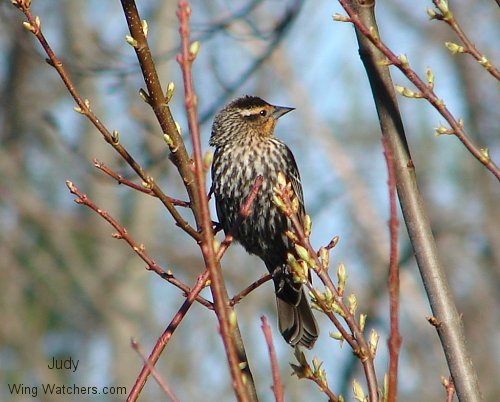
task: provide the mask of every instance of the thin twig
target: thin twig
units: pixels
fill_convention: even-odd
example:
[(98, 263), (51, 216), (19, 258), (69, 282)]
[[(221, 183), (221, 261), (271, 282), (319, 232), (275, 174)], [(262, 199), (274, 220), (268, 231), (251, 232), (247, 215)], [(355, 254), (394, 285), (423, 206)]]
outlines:
[(456, 34), (464, 46), (460, 53), (465, 53), (469, 54), (495, 78), (500, 81), (500, 71), (487, 59), (485, 55), (480, 53), (472, 41), (468, 37), (455, 17), (454, 13), (451, 11), (448, 0), (432, 0), (438, 11), (429, 9), (428, 12), (432, 19), (440, 20), (449, 25)]
[(85, 116), (96, 128), (101, 134), (106, 142), (110, 144), (113, 148), (151, 189), (156, 195), (168, 210), (176, 222), (176, 224), (192, 237), (197, 240), (200, 240), (200, 235), (179, 213), (175, 207), (154, 181), (144, 170), (139, 164), (120, 143), (118, 133), (116, 132), (111, 133), (98, 117), (91, 109), (89, 101), (80, 95), (68, 74), (62, 62), (56, 55), (47, 41), (40, 27), (40, 19), (32, 15), (29, 6), (30, 1), (24, 0), (13, 0), (13, 2), (24, 14), (28, 20), (26, 25), (38, 40), (48, 57), (47, 62), (56, 70), (68, 91), (76, 103), (75, 111)]
[(271, 365), (273, 381), (272, 389), (275, 396), (275, 402), (284, 402), (284, 388), (282, 384), (280, 375), (279, 371), (279, 367), (274, 346), (272, 336), (271, 329), (265, 316), (261, 316), (262, 328), (265, 338), (269, 353)]
[[(114, 228), (117, 232), (112, 235), (115, 239), (123, 239), (143, 261), (147, 264), (146, 268), (149, 270), (154, 272), (167, 281), (182, 290), (187, 295), (191, 290), (189, 287), (176, 278), (170, 270), (166, 270), (159, 266), (147, 253), (143, 244), (139, 244), (134, 240), (123, 226), (107, 212), (98, 207), (94, 202), (90, 200), (86, 194), (80, 192), (78, 188), (70, 181), (66, 181), (66, 184), (71, 193), (77, 196), (75, 200), (76, 203), (86, 206), (98, 214)], [(196, 299), (199, 303), (210, 309), (213, 309), (213, 304), (209, 301), (199, 295)]]
[(230, 305), (224, 282), (214, 248), (214, 236), (208, 204), (208, 198), (205, 190), (206, 186), (205, 177), (205, 166), (202, 155), (197, 110), (197, 99), (194, 89), (192, 74), (192, 65), (199, 49), (199, 42), (190, 43), (189, 21), (191, 10), (186, 1), (183, 0), (179, 2), (177, 14), (180, 25), (179, 29), (181, 40), (181, 50), (177, 57), (182, 71), (185, 94), (185, 105), (193, 150), (195, 194), (196, 202), (198, 209), (198, 218), (197, 222), (202, 236), (200, 245), (206, 267), (210, 274), (210, 285), (221, 334), (232, 379), (232, 383), (238, 401), (248, 401), (257, 400), (256, 391), (236, 318), (236, 313)]
[[(375, 16), (373, 1), (362, 6), (355, 0), (339, 0), (348, 13), (356, 28), (356, 33), (359, 45), (361, 58), (367, 72), (378, 114), (382, 133), (387, 138), (393, 155), (399, 200), (417, 262), (433, 313), (439, 323), (436, 327), (458, 395), (459, 399), (470, 402), (477, 402), (482, 400), (477, 374), (472, 364), (466, 344), (462, 323), (452, 296), (444, 270), (440, 262), (432, 230), (417, 183), (415, 169), (408, 146), (394, 88), (388, 67), (380, 62), (383, 58), (381, 53), (395, 57), (382, 43), (379, 39), (375, 40), (374, 36), (379, 37)], [(414, 75), (407, 76), (416, 82)]]
[(187, 296), (186, 299), (165, 330), (156, 343), (148, 359), (148, 362), (143, 367), (130, 393), (127, 398), (127, 402), (136, 402), (145, 384), (150, 373), (150, 367), (155, 365), (174, 332), (178, 327), (192, 305), (194, 301), (198, 296), (199, 292), (205, 287), (210, 273), (206, 270), (203, 274), (199, 275), (196, 283)]
[(169, 397), (172, 402), (179, 402), (179, 401), (173, 392), (158, 372), (145, 355), (139, 343), (135, 339), (131, 339), (131, 344), (132, 348), (137, 352), (143, 361), (143, 362), (148, 368), (156, 381), (163, 391)]
[(263, 284), (272, 279), (272, 275), (270, 274), (266, 274), (257, 280), (237, 294), (230, 300), (230, 305), (233, 306), (240, 302), (241, 300), (254, 290), (261, 286)]
[(441, 377), (441, 382), (446, 392), (446, 402), (453, 402), (453, 398), (455, 393), (455, 388), (453, 382), (454, 381), (450, 378)]
[(294, 233), (298, 240), (297, 243), (306, 249), (310, 258), (314, 261), (314, 270), (323, 283), (326, 288), (328, 288), (335, 303), (341, 311), (340, 314), (346, 323), (352, 334), (351, 336), (324, 301), (318, 291), (307, 280), (306, 285), (315, 298), (315, 301), (322, 309), (339, 331), (344, 339), (351, 347), (354, 353), (360, 360), (362, 364), (367, 382), (370, 402), (375, 402), (379, 400), (378, 395), (378, 385), (377, 378), (374, 366), (374, 357), (355, 316), (345, 304), (342, 296), (333, 282), (326, 269), (324, 269), (317, 252), (313, 248), (308, 237), (305, 235), (302, 223), (293, 208), (293, 203), (289, 195), (288, 191), (281, 191), (277, 189), (280, 198), (288, 212), (286, 214), (292, 225)]
[(387, 402), (395, 402), (397, 394), (398, 372), (398, 362), (401, 343), (401, 337), (399, 331), (399, 268), (398, 263), (399, 259), (398, 252), (398, 230), (399, 224), (397, 216), (396, 191), (396, 178), (394, 168), (394, 160), (390, 146), (386, 137), (382, 137), (383, 148), (387, 166), (388, 174), (389, 199), (390, 207), (389, 230), (390, 234), (390, 253), (388, 282), (390, 310), (390, 335), (388, 340), (389, 354), (388, 386), (387, 393)]
[[(490, 157), (487, 149), (478, 147), (472, 140), (464, 128), (461, 119), (456, 119), (446, 106), (442, 99), (437, 96), (433, 89), (433, 84), (423, 81), (415, 71), (410, 68), (408, 61), (406, 57), (398, 57), (382, 42), (378, 34), (375, 33), (375, 26), (366, 24), (360, 17), (360, 14), (355, 10), (363, 8), (369, 9), (374, 7), (375, 1), (363, 2), (363, 6), (358, 5), (358, 0), (339, 0), (339, 2), (345, 10), (349, 17), (346, 21), (353, 23), (357, 31), (373, 44), (387, 59), (389, 64), (393, 65), (399, 69), (420, 91), (419, 98), (425, 98), (443, 117), (449, 124), (452, 129), (444, 129), (440, 134), (453, 134), (462, 142), (468, 151), (500, 180), (500, 170), (495, 163)], [(385, 61), (378, 55), (377, 62), (382, 63)]]
[[(116, 180), (119, 184), (123, 184), (138, 191), (142, 192), (153, 197), (158, 197), (151, 189), (147, 187), (147, 183), (143, 183), (141, 186), (133, 182), (121, 175), (117, 173), (103, 163), (94, 158), (93, 161), (94, 166)], [(190, 203), (185, 201), (176, 199), (172, 197), (166, 196), (170, 201), (173, 205), (178, 206), (190, 208)]]

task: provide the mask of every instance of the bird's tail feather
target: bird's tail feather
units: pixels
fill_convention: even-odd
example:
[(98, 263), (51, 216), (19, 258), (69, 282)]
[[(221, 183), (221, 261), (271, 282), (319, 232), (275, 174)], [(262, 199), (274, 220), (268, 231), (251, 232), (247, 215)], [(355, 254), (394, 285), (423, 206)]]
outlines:
[(312, 348), (319, 334), (319, 330), (303, 289), (302, 288), (299, 302), (295, 305), (285, 301), (278, 297), (277, 298), (278, 324), (279, 329), (284, 338), (290, 345), (295, 346), (299, 344), (309, 349)]

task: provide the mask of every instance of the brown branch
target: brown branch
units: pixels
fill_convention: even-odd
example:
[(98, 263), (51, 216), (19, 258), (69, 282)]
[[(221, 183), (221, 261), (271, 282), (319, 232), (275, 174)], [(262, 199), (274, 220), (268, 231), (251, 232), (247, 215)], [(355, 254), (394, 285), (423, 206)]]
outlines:
[[(495, 163), (490, 157), (487, 149), (478, 147), (472, 140), (464, 129), (462, 119), (456, 119), (446, 106), (442, 99), (437, 96), (433, 89), (433, 83), (423, 81), (414, 70), (410, 68), (408, 61), (405, 57), (398, 57), (382, 42), (376, 30), (376, 24), (371, 24), (362, 20), (359, 10), (365, 9), (364, 14), (369, 13), (374, 8), (375, 0), (364, 1), (360, 0), (339, 0), (339, 2), (348, 14), (348, 19), (341, 17), (336, 19), (351, 22), (355, 26), (358, 37), (361, 35), (365, 38), (383, 54), (378, 53), (376, 63), (381, 64), (385, 63), (396, 66), (418, 89), (420, 93), (411, 95), (411, 97), (425, 98), (443, 117), (450, 124), (451, 129), (446, 129), (442, 127), (437, 129), (438, 134), (453, 134), (462, 142), (468, 151), (500, 180), (500, 170)], [(387, 60), (380, 56), (384, 55)]]
[(231, 375), (233, 387), (238, 401), (245, 401), (257, 400), (255, 387), (240, 332), (238, 326), (234, 309), (229, 304), (228, 295), (214, 248), (214, 236), (208, 204), (208, 198), (206, 193), (205, 166), (202, 155), (197, 110), (197, 99), (194, 89), (192, 74), (192, 65), (199, 49), (199, 42), (190, 43), (189, 21), (191, 10), (186, 1), (179, 1), (177, 14), (180, 25), (179, 29), (181, 40), (181, 52), (176, 56), (182, 71), (185, 94), (185, 106), (187, 114), (191, 141), (193, 146), (194, 178), (196, 205), (193, 205), (193, 210), (197, 216), (197, 223), (201, 233), (201, 249), (206, 267), (210, 274), (210, 284), (216, 313)]
[(273, 381), (273, 385), (271, 387), (275, 396), (275, 402), (284, 402), (284, 388), (281, 382), (278, 363), (275, 350), (273, 343), (271, 329), (265, 316), (261, 316), (262, 325), (261, 327), (263, 331), (268, 349), (271, 365)]
[[(367, 72), (378, 114), (382, 133), (387, 138), (394, 160), (394, 166), (400, 203), (408, 232), (433, 313), (440, 325), (436, 327), (458, 395), (460, 400), (475, 402), (482, 399), (477, 377), (465, 343), (465, 338), (461, 320), (452, 297), (444, 270), (439, 259), (431, 227), (417, 183), (414, 166), (408, 147), (393, 85), (387, 65), (383, 65), (384, 55), (393, 61), (395, 57), (378, 38), (377, 27), (374, 12), (374, 1), (361, 5), (355, 0), (339, 0), (355, 25), (361, 58)], [(409, 74), (409, 70), (405, 68), (407, 77), (418, 83), (413, 72)], [(430, 89), (423, 88), (429, 94)]]
[(389, 354), (388, 386), (387, 391), (387, 402), (395, 402), (397, 394), (398, 372), (398, 362), (401, 343), (401, 337), (399, 331), (399, 293), (400, 285), (399, 281), (398, 250), (398, 230), (399, 224), (397, 216), (396, 191), (396, 180), (394, 168), (394, 160), (387, 138), (383, 136), (382, 140), (388, 173), (389, 200), (390, 206), (389, 231), (390, 233), (390, 252), (388, 281), (390, 310), (390, 334), (388, 342)]
[[(149, 188), (145, 187), (146, 183), (139, 185), (125, 178), (124, 176), (117, 173), (103, 163), (94, 158), (93, 161), (94, 166), (105, 173), (109, 176), (116, 180), (119, 184), (123, 184), (133, 189), (144, 193), (153, 197), (157, 197), (155, 193)], [(190, 203), (185, 201), (166, 196), (170, 201), (173, 205), (177, 206), (186, 207), (190, 207)]]
[(192, 305), (194, 301), (198, 296), (199, 292), (205, 287), (210, 273), (207, 270), (199, 276), (195, 285), (188, 294), (186, 299), (165, 330), (156, 343), (148, 359), (148, 362), (143, 367), (130, 393), (127, 398), (127, 402), (136, 402), (146, 382), (148, 377), (151, 372), (150, 367), (154, 366), (157, 362), (164, 349), (171, 338), (174, 332), (178, 327)]
[(44, 36), (40, 27), (40, 21), (38, 17), (34, 17), (29, 9), (30, 1), (24, 0), (13, 0), (13, 4), (22, 11), (28, 20), (25, 26), (35, 35), (48, 57), (47, 62), (56, 70), (68, 91), (76, 103), (75, 111), (85, 116), (96, 128), (101, 134), (106, 142), (110, 144), (115, 150), (150, 188), (156, 195), (168, 210), (176, 222), (176, 224), (192, 237), (197, 240), (201, 239), (199, 233), (184, 220), (175, 207), (154, 181), (143, 169), (120, 143), (117, 131), (112, 134), (90, 108), (90, 102), (82, 97), (78, 92), (61, 61), (55, 54), (51, 47)]
[[(320, 260), (318, 254), (313, 248), (303, 229), (303, 225), (294, 209), (292, 200), (289, 193), (286, 189), (286, 185), (275, 189), (276, 194), (283, 204), (283, 211), (290, 221), (294, 230), (294, 234), (297, 238), (297, 243), (306, 249), (308, 255), (315, 272), (323, 283), (325, 287), (329, 289), (333, 302), (341, 309), (337, 313), (343, 318), (351, 332), (350, 335), (332, 311), (332, 308), (327, 303), (322, 296), (312, 285), (310, 281), (306, 281), (306, 285), (314, 297), (315, 301), (339, 331), (344, 339), (351, 347), (354, 353), (360, 360), (362, 364), (367, 382), (369, 394), (369, 401), (374, 402), (379, 401), (378, 392), (378, 383), (374, 365), (374, 356), (369, 345), (364, 336), (363, 331), (360, 327), (355, 315), (345, 304), (342, 295), (331, 279), (330, 276)], [(335, 246), (335, 241), (331, 241), (331, 247)]]
[[(134, 0), (121, 0), (122, 5), (129, 29), (134, 49), (136, 53), (143, 75), (148, 92), (145, 96), (155, 115), (167, 140), (167, 143), (171, 152), (170, 158), (179, 171), (180, 176), (183, 180), (187, 190), (193, 212), (198, 225), (199, 225), (199, 218), (197, 212), (199, 210), (198, 201), (195, 195), (196, 191), (191, 163), (190, 159), (181, 136), (177, 128), (168, 105), (169, 100), (165, 95), (160, 83), (156, 69), (149, 47), (145, 29), (141, 20)], [(195, 238), (199, 241), (201, 237)]]
[(272, 279), (272, 275), (271, 274), (267, 274), (255, 281), (236, 295), (230, 300), (230, 305), (233, 306), (240, 302), (241, 300), (254, 290), (261, 286), (263, 284)]
[(453, 402), (454, 392), (455, 394), (455, 388), (453, 382), (451, 378), (448, 379), (442, 376), (441, 381), (441, 382), (446, 392), (446, 402)]
[[(146, 250), (143, 244), (139, 244), (133, 239), (125, 228), (115, 219), (105, 211), (100, 208), (88, 198), (86, 194), (81, 193), (77, 187), (70, 181), (66, 181), (66, 184), (71, 193), (77, 196), (75, 200), (76, 203), (86, 206), (98, 214), (114, 228), (117, 232), (113, 234), (113, 238), (124, 240), (143, 261), (147, 264), (146, 269), (154, 272), (162, 278), (182, 290), (187, 295), (191, 290), (190, 288), (175, 277), (170, 270), (166, 270), (159, 266), (146, 252)], [(199, 295), (196, 299), (199, 303), (210, 309), (213, 309), (213, 304), (209, 301)]]
[(145, 363), (158, 384), (165, 394), (169, 397), (172, 402), (179, 402), (179, 401), (173, 392), (148, 359), (145, 355), (140, 345), (136, 340), (132, 339), (131, 344), (132, 348), (137, 352), (143, 361), (144, 365)]
[(458, 50), (454, 51), (450, 49), (452, 52), (465, 53), (469, 54), (494, 77), (498, 80), (500, 80), (500, 71), (487, 59), (485, 55), (480, 53), (464, 31), (451, 10), (447, 0), (432, 0), (438, 11), (430, 9), (427, 12), (431, 19), (434, 19), (443, 21), (451, 27), (458, 37), (463, 45), (463, 49), (459, 51)]

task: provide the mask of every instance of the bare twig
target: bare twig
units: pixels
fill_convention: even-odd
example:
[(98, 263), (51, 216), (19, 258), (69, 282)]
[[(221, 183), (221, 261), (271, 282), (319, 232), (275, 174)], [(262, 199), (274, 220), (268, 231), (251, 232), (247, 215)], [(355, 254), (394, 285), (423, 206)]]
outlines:
[(245, 297), (254, 290), (261, 286), (263, 284), (272, 279), (272, 275), (271, 274), (267, 274), (257, 280), (233, 297), (230, 301), (230, 305), (233, 306), (238, 303)]
[[(374, 365), (374, 351), (366, 340), (361, 327), (355, 315), (355, 309), (350, 309), (344, 302), (342, 295), (336, 287), (327, 271), (310, 242), (304, 231), (303, 225), (300, 220), (296, 210), (294, 210), (294, 205), (286, 186), (278, 186), (275, 190), (276, 194), (283, 204), (282, 210), (291, 222), (298, 245), (302, 246), (308, 255), (309, 263), (328, 290), (329, 296), (321, 295), (317, 289), (313, 288), (311, 282), (306, 280), (306, 285), (315, 299), (314, 301), (324, 312), (336, 327), (339, 331), (342, 337), (351, 347), (354, 353), (360, 360), (362, 364), (367, 382), (370, 402), (375, 402), (379, 400), (378, 391), (378, 383)], [(351, 334), (345, 328), (333, 312), (335, 304), (336, 312), (346, 323)], [(325, 298), (332, 298), (329, 302)]]
[(89, 101), (80, 95), (59, 58), (55, 54), (42, 32), (40, 25), (40, 19), (32, 15), (29, 7), (31, 2), (26, 0), (13, 0), (13, 2), (24, 14), (28, 21), (24, 24), (35, 36), (40, 43), (48, 57), (47, 62), (56, 70), (68, 91), (76, 103), (75, 111), (85, 116), (96, 128), (102, 135), (105, 141), (111, 145), (115, 150), (129, 165), (156, 195), (172, 215), (178, 226), (196, 240), (200, 240), (200, 234), (184, 220), (175, 207), (154, 181), (143, 169), (139, 164), (120, 143), (118, 134), (115, 130), (112, 134), (97, 116), (91, 109)]
[(268, 348), (271, 365), (273, 381), (272, 389), (275, 396), (276, 402), (284, 402), (284, 388), (281, 382), (281, 379), (279, 371), (279, 367), (274, 346), (273, 343), (271, 329), (265, 316), (261, 316), (262, 325), (262, 329), (265, 337)]
[[(80, 192), (78, 188), (70, 181), (66, 181), (66, 184), (71, 193), (77, 196), (75, 200), (76, 203), (86, 206), (98, 214), (114, 228), (117, 232), (112, 235), (115, 239), (123, 239), (143, 261), (147, 264), (146, 268), (149, 270), (154, 272), (167, 281), (182, 290), (187, 295), (191, 290), (189, 287), (176, 278), (170, 270), (166, 270), (159, 266), (146, 252), (146, 250), (143, 244), (139, 244), (133, 239), (125, 228), (115, 219), (105, 211), (100, 208), (84, 194)], [(208, 308), (213, 310), (213, 304), (201, 296), (197, 296), (196, 301)]]
[(134, 339), (132, 339), (131, 344), (132, 348), (137, 352), (142, 359), (144, 364), (147, 366), (154, 378), (165, 394), (169, 397), (172, 402), (179, 402), (179, 401), (173, 392), (148, 359), (145, 355), (139, 343)]
[(398, 230), (399, 224), (397, 216), (396, 191), (396, 179), (394, 169), (394, 160), (387, 140), (384, 136), (382, 140), (388, 173), (389, 200), (390, 206), (389, 233), (390, 231), (390, 252), (388, 281), (390, 310), (390, 334), (388, 342), (389, 350), (389, 364), (388, 377), (387, 402), (395, 402), (397, 394), (398, 372), (398, 361), (401, 342), (401, 337), (399, 331), (399, 292), (398, 239)]
[[(373, 1), (362, 6), (355, 0), (339, 0), (355, 26), (362, 59), (371, 85), (383, 135), (387, 138), (393, 157), (399, 198), (403, 214), (426, 291), (435, 317), (440, 324), (436, 328), (439, 335), (460, 401), (476, 402), (482, 399), (477, 376), (467, 350), (462, 323), (453, 300), (443, 268), (440, 263), (431, 227), (416, 180), (415, 169), (408, 147), (393, 85), (387, 65), (383, 65), (384, 57), (392, 57), (390, 61), (397, 61), (399, 68), (402, 64), (394, 55), (379, 39), (374, 12)], [(433, 92), (405, 67), (404, 70), (413, 83), (423, 84), (423, 88), (427, 93)], [(488, 162), (489, 169), (496, 172), (495, 166)]]
[[(141, 186), (133, 182), (121, 175), (115, 172), (103, 163), (94, 158), (93, 161), (94, 166), (116, 180), (119, 184), (123, 184), (133, 189), (144, 193), (153, 197), (156, 197), (156, 194), (149, 188), (147, 183), (143, 183)], [(167, 196), (165, 198), (169, 199), (172, 204), (176, 206), (186, 207), (190, 207), (190, 203), (185, 201), (180, 200)]]
[[(424, 82), (415, 71), (411, 69), (406, 56), (397, 56), (381, 41), (380, 37), (376, 31), (376, 26), (362, 19), (359, 10), (365, 9), (365, 15), (373, 10), (375, 1), (339, 0), (339, 2), (348, 14), (349, 18), (341, 17), (337, 17), (338, 20), (351, 22), (355, 26), (357, 33), (365, 38), (375, 47), (381, 52), (377, 54), (376, 62), (382, 67), (381, 64), (388, 64), (393, 65), (399, 69), (418, 89), (421, 93), (413, 93), (413, 91), (407, 91), (403, 88), (402, 93), (409, 97), (420, 98), (425, 98), (446, 120), (451, 128), (439, 127), (435, 130), (439, 134), (450, 134), (454, 135), (462, 142), (469, 152), (500, 180), (500, 170), (495, 163), (491, 159), (487, 148), (481, 148), (476, 145), (465, 130), (461, 119), (456, 119), (446, 106), (442, 99), (437, 96), (433, 89), (433, 78)], [(385, 56), (386, 60), (381, 56)]]
[(453, 382), (454, 381), (450, 378), (441, 377), (441, 382), (446, 392), (446, 402), (453, 402), (453, 398), (455, 393), (455, 388)]
[(500, 73), (499, 69), (495, 67), (485, 55), (480, 53), (472, 41), (468, 37), (455, 17), (454, 13), (451, 11), (448, 0), (432, 0), (437, 9), (437, 10), (428, 9), (427, 12), (432, 19), (440, 20), (448, 24), (457, 35), (463, 46), (459, 46), (453, 43), (447, 42), (446, 45), (453, 54), (458, 53), (465, 53), (469, 54), (495, 78), (500, 81)]
[(322, 364), (316, 357), (312, 359), (313, 366), (312, 368), (300, 347), (295, 347), (295, 354), (298, 364), (290, 363), (293, 370), (292, 375), (297, 375), (300, 379), (304, 378), (313, 381), (328, 398), (328, 402), (339, 402), (344, 400), (339, 397), (329, 388), (326, 377), (326, 371), (321, 368)]
[(207, 270), (199, 276), (195, 285), (188, 294), (186, 299), (165, 330), (156, 343), (148, 359), (148, 362), (143, 367), (127, 399), (127, 402), (136, 402), (143, 388), (150, 373), (150, 367), (155, 365), (174, 332), (180, 324), (198, 295), (205, 286), (209, 277), (209, 273)]
[(202, 155), (197, 112), (197, 99), (195, 94), (192, 76), (192, 64), (199, 50), (199, 42), (190, 43), (189, 19), (191, 10), (186, 1), (179, 1), (177, 14), (180, 24), (181, 50), (177, 57), (182, 71), (185, 93), (185, 103), (191, 140), (193, 148), (195, 194), (197, 209), (197, 222), (201, 231), (201, 249), (206, 267), (210, 274), (210, 286), (214, 300), (214, 304), (220, 328), (220, 332), (223, 342), (236, 396), (239, 401), (249, 401), (257, 399), (255, 387), (239, 330), (234, 309), (230, 306), (227, 293), (214, 247), (214, 236), (208, 204), (208, 198), (205, 190), (206, 186), (205, 177), (205, 166)]

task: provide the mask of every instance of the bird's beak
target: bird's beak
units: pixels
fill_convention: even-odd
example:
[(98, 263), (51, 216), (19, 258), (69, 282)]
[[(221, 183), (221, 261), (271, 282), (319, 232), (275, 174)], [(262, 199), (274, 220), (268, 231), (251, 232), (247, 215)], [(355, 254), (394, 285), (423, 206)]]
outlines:
[(272, 114), (273, 118), (276, 119), (276, 120), (289, 112), (294, 110), (295, 108), (288, 107), (274, 106), (274, 110)]

